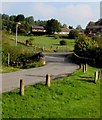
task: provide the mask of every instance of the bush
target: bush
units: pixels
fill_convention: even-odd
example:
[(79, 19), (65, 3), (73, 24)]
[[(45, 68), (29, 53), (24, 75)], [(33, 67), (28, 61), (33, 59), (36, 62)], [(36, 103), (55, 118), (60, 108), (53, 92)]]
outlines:
[(74, 51), (75, 53), (81, 57), (85, 57), (83, 59), (84, 62), (86, 57), (87, 58), (86, 61), (92, 65), (94, 65), (98, 67), (102, 67), (102, 63), (101, 65), (102, 59), (102, 46), (99, 45), (97, 41), (90, 38), (88, 37), (82, 36), (77, 39), (79, 40), (76, 40)]
[(61, 40), (60, 43), (60, 45), (67, 45), (67, 42), (65, 40)]
[(70, 39), (74, 39), (80, 36), (79, 35), (79, 34), (77, 30), (71, 30), (69, 33), (68, 38)]

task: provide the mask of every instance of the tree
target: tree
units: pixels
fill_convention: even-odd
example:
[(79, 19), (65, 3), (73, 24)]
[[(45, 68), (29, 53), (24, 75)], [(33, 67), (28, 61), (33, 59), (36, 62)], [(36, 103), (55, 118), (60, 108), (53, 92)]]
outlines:
[(79, 31), (82, 31), (82, 29), (81, 25), (79, 25), (75, 28)]
[(102, 25), (102, 19), (100, 19), (94, 24), (98, 25)]
[(14, 22), (16, 19), (16, 15), (11, 15), (9, 20)]
[(64, 23), (62, 27), (64, 28), (67, 28), (67, 25), (65, 24)]
[(50, 19), (52, 20), (48, 20), (46, 25), (46, 29), (49, 34), (54, 34), (54, 32), (59, 32), (61, 30), (60, 27), (61, 24), (56, 20), (54, 19)]
[(27, 23), (31, 26), (35, 25), (34, 24), (34, 20), (33, 16), (29, 16), (31, 17), (26, 17), (25, 22), (26, 20), (26, 24)]
[(46, 26), (47, 21), (37, 20), (39, 21), (35, 21), (34, 24), (40, 26)]
[(9, 15), (5, 14), (2, 14), (2, 19), (9, 21)]
[(73, 29), (73, 26), (69, 26), (69, 29)]
[(19, 14), (19, 16), (18, 14), (15, 20), (15, 22), (20, 22), (25, 20), (25, 18), (23, 14)]
[(95, 26), (95, 22), (90, 21), (87, 26)]
[(74, 29), (73, 31), (72, 29), (69, 33), (68, 38), (70, 39), (74, 39), (79, 36), (79, 35), (78, 31)]

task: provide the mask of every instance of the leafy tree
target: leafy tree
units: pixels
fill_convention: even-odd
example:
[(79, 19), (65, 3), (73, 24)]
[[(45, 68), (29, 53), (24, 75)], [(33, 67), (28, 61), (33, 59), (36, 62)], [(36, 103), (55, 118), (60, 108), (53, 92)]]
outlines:
[(82, 29), (81, 25), (78, 25), (76, 28), (76, 30), (81, 31)]
[(46, 26), (47, 21), (37, 20), (39, 21), (35, 21), (34, 24), (40, 26)]
[(98, 25), (102, 25), (102, 19), (100, 19), (94, 24)]
[(8, 21), (9, 19), (9, 15), (5, 14), (2, 14), (2, 19), (3, 19)]
[(87, 26), (95, 26), (95, 22), (90, 21)]
[(67, 25), (65, 24), (64, 23), (62, 27), (64, 28), (67, 28)]
[(29, 16), (31, 17), (26, 17), (25, 22), (26, 20), (26, 24), (27, 23), (31, 26), (35, 25), (34, 24), (34, 20), (33, 16)]
[(11, 15), (9, 20), (14, 22), (16, 19), (16, 15)]
[(16, 16), (15, 22), (18, 22), (26, 20), (25, 19), (24, 15), (22, 14), (20, 14)]
[(69, 26), (69, 29), (73, 29), (73, 26)]
[(70, 31), (68, 37), (70, 39), (74, 39), (78, 37), (79, 35), (78, 31), (75, 29), (74, 29)]
[(57, 20), (53, 19), (49, 20), (48, 20), (46, 25), (46, 29), (49, 34), (54, 34), (54, 32), (58, 32), (62, 29), (60, 29), (60, 24)]

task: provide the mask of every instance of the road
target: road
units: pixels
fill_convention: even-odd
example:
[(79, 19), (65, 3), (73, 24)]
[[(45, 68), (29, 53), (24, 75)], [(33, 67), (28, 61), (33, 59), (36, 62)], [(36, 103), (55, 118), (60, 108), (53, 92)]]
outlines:
[(46, 75), (47, 74), (51, 74), (51, 78), (54, 79), (60, 77), (62, 77), (67, 76), (75, 71), (79, 68), (79, 66), (75, 64), (68, 60), (70, 59), (67, 59), (66, 61), (66, 55), (68, 56), (71, 54), (69, 53), (46, 53), (45, 56), (46, 61), (46, 65), (42, 67), (29, 69), (22, 70), (14, 72), (8, 73), (4, 73), (1, 75), (0, 73), (0, 77), (2, 76), (1, 82), (0, 83), (2, 83), (2, 90), (0, 90), (1, 93), (5, 92), (10, 91), (14, 89), (19, 88), (20, 80), (21, 79), (25, 80), (24, 81), (24, 84), (27, 85), (32, 85), (38, 83), (42, 81), (45, 81)]

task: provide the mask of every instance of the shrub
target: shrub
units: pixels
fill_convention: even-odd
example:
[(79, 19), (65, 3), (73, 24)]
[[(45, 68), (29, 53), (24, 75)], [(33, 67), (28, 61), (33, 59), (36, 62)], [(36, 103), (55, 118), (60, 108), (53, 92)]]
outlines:
[(68, 38), (70, 39), (74, 39), (80, 36), (79, 35), (79, 34), (77, 30), (71, 30), (69, 33)]
[(60, 45), (67, 45), (67, 42), (65, 40), (61, 40), (60, 43)]
[[(98, 45), (98, 42), (97, 41), (90, 38), (88, 37), (83, 36), (79, 37), (76, 41), (74, 51), (74, 52), (81, 57), (84, 57), (83, 60), (91, 64), (99, 67), (102, 67), (101, 60), (102, 62), (102, 46)], [(89, 58), (87, 59), (85, 60), (85, 58)]]

